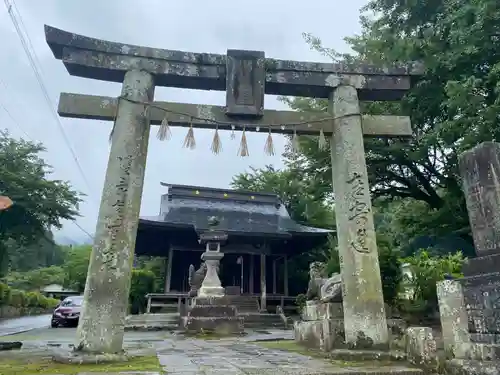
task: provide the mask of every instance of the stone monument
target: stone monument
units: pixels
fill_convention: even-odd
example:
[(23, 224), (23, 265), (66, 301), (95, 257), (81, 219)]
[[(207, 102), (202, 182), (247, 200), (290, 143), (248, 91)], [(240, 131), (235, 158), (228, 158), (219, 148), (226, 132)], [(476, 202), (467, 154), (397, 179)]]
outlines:
[(318, 262), (312, 262), (310, 265), (310, 278), (308, 288), (306, 295), (307, 301), (301, 312), (301, 320), (294, 323), (294, 333), (296, 342), (307, 347), (328, 351), (343, 344), (345, 340), (342, 300), (342, 287), (340, 274), (333, 274), (330, 278), (326, 277), (325, 264)]
[(464, 277), (461, 281), (463, 287), (465, 303), (468, 308), (469, 327), (471, 334), (471, 341), (485, 343), (500, 343), (500, 143), (490, 142), (484, 142), (470, 150), (463, 153), (459, 159), (460, 172), (463, 180), (463, 187), (466, 200), (469, 219), (477, 257), (469, 260), (463, 267)]
[(444, 347), (448, 360), (446, 364), (451, 373), (500, 374), (500, 303), (500, 242), (500, 143), (484, 142), (459, 156), (459, 164), (472, 234), (477, 257), (468, 261), (463, 267), (464, 278), (455, 280), (445, 280), (438, 283), (437, 289)]
[[(187, 334), (202, 334), (211, 333), (222, 336), (242, 334), (244, 331), (244, 318), (238, 316), (236, 306), (229, 304), (219, 278), (218, 274), (220, 261), (224, 255), (220, 250), (221, 246), (227, 239), (227, 233), (216, 229), (219, 224), (219, 219), (215, 217), (209, 217), (208, 222), (209, 230), (200, 235), (200, 243), (206, 244), (206, 250), (201, 257), (203, 261), (202, 265), (199, 270), (190, 277), (191, 281), (191, 289), (190, 296), (193, 295), (193, 299), (188, 307), (186, 316), (181, 316), (181, 326)], [(199, 281), (204, 274), (204, 278), (198, 290)]]

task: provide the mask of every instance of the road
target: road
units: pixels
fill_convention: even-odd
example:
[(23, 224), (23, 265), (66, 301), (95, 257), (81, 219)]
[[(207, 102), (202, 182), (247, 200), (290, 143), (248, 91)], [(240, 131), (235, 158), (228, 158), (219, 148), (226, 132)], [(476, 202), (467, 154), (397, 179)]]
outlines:
[(41, 328), (49, 327), (51, 315), (39, 315), (37, 316), (32, 316), (10, 319), (0, 321), (0, 337), (28, 331)]

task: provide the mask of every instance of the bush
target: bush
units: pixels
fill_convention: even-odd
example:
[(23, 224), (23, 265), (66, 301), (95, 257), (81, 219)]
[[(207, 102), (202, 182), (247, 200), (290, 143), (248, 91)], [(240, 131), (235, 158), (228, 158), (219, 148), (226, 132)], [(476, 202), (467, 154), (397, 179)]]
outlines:
[(14, 289), (11, 292), (10, 302), (9, 305), (17, 308), (21, 308), (26, 306), (26, 293), (20, 290)]
[(24, 307), (33, 308), (50, 309), (55, 307), (60, 301), (52, 298), (48, 298), (41, 294), (37, 292), (23, 292), (25, 291), (10, 288), (7, 284), (0, 283), (0, 306), (10, 306), (18, 308), (26, 308)]
[(41, 296), (39, 293), (35, 292), (29, 292), (25, 294), (25, 299), (26, 307), (39, 307), (40, 305), (40, 301), (39, 300)]
[(58, 299), (51, 298), (47, 298), (42, 295), (42, 296), (45, 300), (46, 301), (42, 304), (42, 302), (40, 306), (42, 308), (50, 309), (54, 309), (61, 301)]
[(0, 284), (0, 306), (2, 306), (9, 305), (11, 296), (11, 289), (7, 284), (1, 283)]
[(139, 314), (144, 312), (146, 307), (146, 300), (145, 295), (154, 291), (155, 285), (155, 274), (151, 271), (140, 269), (134, 269), (132, 272), (131, 285), (129, 297), (130, 310), (131, 314)]
[(447, 274), (453, 277), (462, 277), (461, 270), (464, 262), (464, 258), (461, 252), (444, 256), (431, 256), (427, 250), (423, 249), (414, 255), (405, 259), (405, 261), (410, 267), (412, 276), (406, 278), (405, 284), (412, 289), (412, 294), (408, 300), (402, 302), (402, 310), (409, 313), (415, 313), (419, 312), (425, 315), (432, 312), (437, 311), (437, 282), (442, 281)]

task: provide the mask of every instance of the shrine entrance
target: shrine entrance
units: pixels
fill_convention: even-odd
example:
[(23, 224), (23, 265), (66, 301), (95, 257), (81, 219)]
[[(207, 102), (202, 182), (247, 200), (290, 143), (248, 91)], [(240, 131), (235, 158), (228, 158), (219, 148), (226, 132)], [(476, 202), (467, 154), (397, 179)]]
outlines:
[[(342, 278), (345, 336), (347, 343), (355, 344), (360, 334), (372, 340), (373, 344), (388, 345), (389, 338), (385, 312), (365, 157), (363, 137), (408, 137), (412, 135), (410, 119), (404, 116), (373, 116), (360, 113), (360, 101), (399, 101), (410, 87), (412, 76), (422, 74), (422, 69), (416, 63), (385, 68), (363, 65), (301, 62), (266, 58), (263, 51), (228, 50), (226, 55), (174, 51), (116, 43), (87, 37), (45, 26), (46, 40), (55, 57), (63, 62), (71, 75), (122, 83), (122, 94), (117, 98), (76, 94), (61, 94), (58, 113), (65, 117), (107, 120), (114, 122), (111, 138), (112, 142), (96, 233), (85, 292), (85, 301), (78, 329), (78, 350), (90, 352), (119, 353), (122, 349), (124, 328), (123, 323), (126, 315), (133, 253), (138, 224), (150, 129), (150, 124), (160, 124), (158, 138), (168, 140), (171, 126), (189, 127), (184, 144), (187, 149), (196, 147), (194, 128), (214, 129), (211, 151), (216, 154), (221, 152), (220, 130), (238, 131), (241, 135), (239, 155), (245, 157), (250, 153), (246, 140), (246, 131), (262, 131), (268, 134), (264, 147), (267, 153), (274, 154), (272, 133), (290, 134), (294, 146), (301, 134), (318, 135), (318, 147), (328, 148), (330, 144), (339, 252), (342, 258)], [(161, 86), (226, 91), (226, 107), (177, 103), (154, 102), (154, 86)], [(325, 98), (329, 100), (329, 113), (264, 110), (264, 94)]]

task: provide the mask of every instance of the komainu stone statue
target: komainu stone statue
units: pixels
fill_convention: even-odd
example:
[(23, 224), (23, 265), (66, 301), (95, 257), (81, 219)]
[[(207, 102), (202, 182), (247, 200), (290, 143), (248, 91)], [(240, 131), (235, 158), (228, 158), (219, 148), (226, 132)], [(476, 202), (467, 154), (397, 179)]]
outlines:
[(312, 262), (310, 265), (310, 270), (309, 274), (310, 276), (306, 298), (309, 301), (318, 301), (326, 303), (329, 302), (342, 302), (342, 296), (341, 275), (337, 273), (332, 274), (331, 277), (327, 277), (326, 272), (326, 265), (321, 262)]
[(341, 274), (337, 273), (333, 273), (330, 278), (327, 279), (321, 287), (320, 292), (320, 301), (326, 303), (330, 302), (334, 302), (338, 303), (342, 302), (342, 285)]
[(195, 268), (193, 264), (190, 265), (189, 270), (189, 276), (188, 281), (190, 288), (189, 297), (196, 297), (205, 277), (207, 269), (205, 262), (202, 262), (199, 269), (195, 271)]

